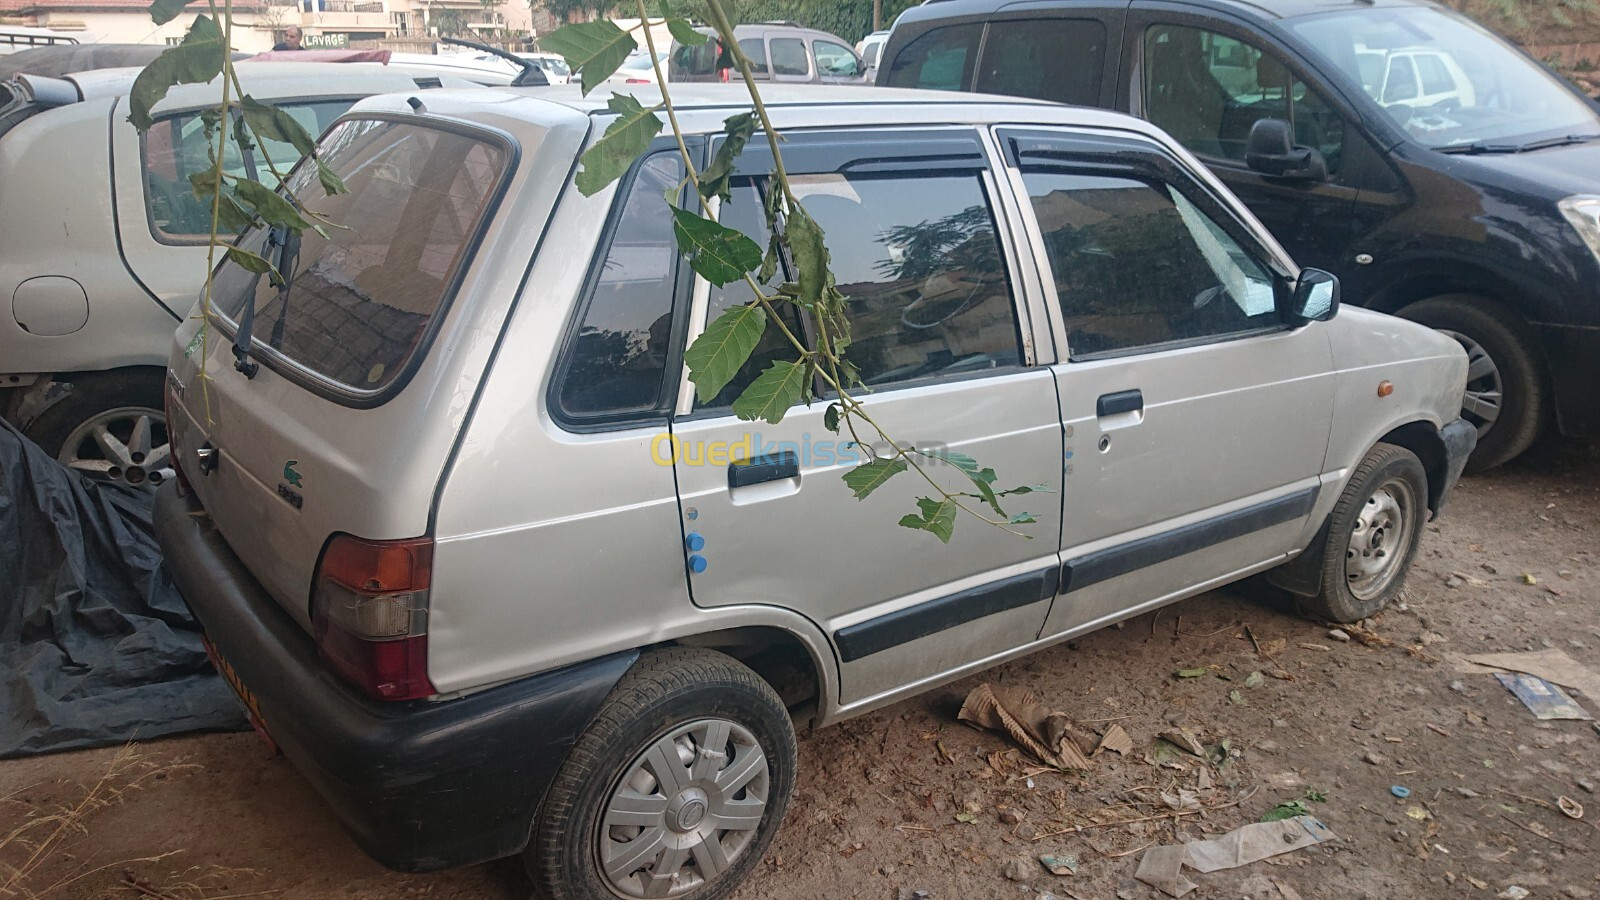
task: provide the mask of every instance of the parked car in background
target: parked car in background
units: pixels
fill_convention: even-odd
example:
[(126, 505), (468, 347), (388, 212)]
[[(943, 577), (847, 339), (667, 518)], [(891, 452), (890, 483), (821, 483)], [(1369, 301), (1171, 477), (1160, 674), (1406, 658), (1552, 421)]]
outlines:
[[(606, 79), (606, 83), (615, 84), (655, 84), (657, 79), (655, 68), (655, 62), (660, 62), (664, 72), (667, 68), (668, 52), (659, 50), (654, 61), (646, 50), (637, 50), (629, 55), (616, 72)], [(670, 71), (667, 75), (669, 82), (673, 80)]]
[(82, 32), (63, 32), (49, 29), (0, 24), (0, 56), (42, 47), (65, 46), (76, 46), (93, 37)]
[(871, 32), (854, 46), (856, 53), (860, 58), (868, 81), (873, 79), (880, 56), (889, 34), (887, 30)]
[[(1334, 277), (1296, 265), (1221, 183), (1153, 125), (1119, 114), (1014, 99), (770, 84), (764, 92), (796, 197), (826, 233), (871, 414), (901, 440), (961, 449), (1029, 493), (1027, 539), (967, 520), (949, 543), (894, 523), (926, 488), (908, 473), (860, 503), (841, 476), (865, 457), (825, 428), (826, 402), (794, 405), (777, 425), (740, 420), (729, 404), (764, 368), (796, 352), (774, 327), (723, 392), (699, 402), (681, 364), (688, 336), (752, 297), (742, 281), (721, 289), (696, 280), (676, 243), (667, 194), (691, 204), (676, 141), (663, 134), (617, 184), (586, 198), (571, 183), (581, 153), (608, 128), (606, 98), (567, 92), (433, 92), (417, 111), (400, 95), (358, 103), (321, 141), (322, 156), (351, 189), (308, 206), (349, 228), (303, 235), (281, 286), (224, 261), (207, 341), (193, 309), (174, 338), (168, 389), (179, 481), (157, 492), (154, 519), (166, 564), (253, 718), (324, 796), (367, 852), (396, 869), (425, 870), (521, 854), (545, 898), (724, 897), (763, 860), (795, 786), (795, 728), (826, 725), (1256, 572), (1268, 571), (1317, 618), (1349, 622), (1375, 613), (1401, 591), (1428, 519), (1443, 505), (1477, 433), (1457, 416), (1468, 360), (1456, 342), (1423, 326), (1340, 305)], [(730, 115), (750, 108), (742, 85), (677, 85), (678, 119), (705, 166)], [(756, 140), (738, 158), (719, 218), (762, 243), (773, 158)], [(233, 368), (235, 342), (260, 366), (248, 375)], [(251, 230), (241, 245), (268, 254), (267, 233)], [(826, 523), (796, 539), (792, 522)]]
[[(754, 76), (760, 81), (827, 83), (865, 83), (866, 66), (843, 39), (828, 33), (802, 27), (792, 22), (771, 22), (735, 26), (734, 34), (740, 48), (751, 61)], [(729, 81), (728, 70), (716, 68), (721, 55), (721, 43), (711, 28), (700, 28), (701, 32), (711, 36), (711, 40), (699, 45), (686, 45), (673, 41), (668, 76), (672, 81), (703, 82)]]
[(1460, 15), (1423, 0), (1292, 0), (1270, 5), (1230, 0), (1035, 2), (1025, 9), (994, 0), (950, 0), (911, 8), (896, 21), (877, 83), (1011, 94), (1131, 111), (1164, 128), (1212, 167), (1300, 261), (1339, 274), (1350, 301), (1437, 327), (1459, 340), (1473, 361), (1462, 411), (1481, 431), (1471, 469), (1485, 469), (1515, 458), (1550, 424), (1569, 435), (1600, 436), (1600, 105), (1524, 53)]
[[(210, 148), (200, 114), (220, 102), (221, 84), (175, 86), (155, 109), (156, 125), (141, 136), (128, 121), (127, 95), (138, 69), (112, 69), (76, 74), (60, 80), (23, 76), (0, 85), (0, 296), (8, 299), (0, 323), (0, 412), (62, 463), (92, 476), (132, 486), (152, 486), (171, 477), (162, 402), (162, 375), (173, 330), (194, 302), (206, 278), (211, 205), (196, 196), (188, 177), (209, 167)], [(425, 85), (467, 86), (455, 76), (376, 66), (281, 62), (239, 62), (235, 67), (244, 89), (257, 99), (277, 105), (318, 135), (358, 98)], [(243, 175), (253, 165), (261, 178), (273, 183), (263, 158), (245, 159), (231, 142), (226, 160), (229, 172)], [(291, 146), (267, 139), (263, 151), (285, 170), (299, 159)]]
[(568, 84), (571, 80), (571, 71), (564, 58), (557, 54), (549, 53), (520, 53), (516, 55), (533, 63), (543, 71), (549, 84)]

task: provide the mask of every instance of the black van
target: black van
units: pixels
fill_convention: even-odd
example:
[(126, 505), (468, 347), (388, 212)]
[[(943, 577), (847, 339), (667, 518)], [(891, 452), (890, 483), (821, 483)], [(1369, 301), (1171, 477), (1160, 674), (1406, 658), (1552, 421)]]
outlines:
[(1470, 470), (1503, 464), (1527, 449), (1548, 422), (1570, 435), (1600, 436), (1600, 104), (1470, 20), (1425, 0), (1079, 0), (932, 0), (901, 15), (881, 58), (876, 84), (1011, 94), (1133, 112), (1164, 128), (1210, 166), (1247, 204), (1300, 263), (1336, 273), (1347, 300), (1437, 327), (1460, 340), (1472, 361), (1463, 412), (1481, 431)]

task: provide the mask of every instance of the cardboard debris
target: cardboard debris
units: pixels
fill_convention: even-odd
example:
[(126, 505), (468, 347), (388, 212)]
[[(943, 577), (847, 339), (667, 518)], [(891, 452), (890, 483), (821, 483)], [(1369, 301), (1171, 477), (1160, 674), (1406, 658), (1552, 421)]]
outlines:
[(1555, 719), (1566, 720), (1593, 720), (1590, 715), (1560, 688), (1538, 677), (1519, 673), (1495, 673), (1495, 677), (1522, 702), (1538, 719), (1545, 720)]
[(1560, 685), (1578, 690), (1592, 700), (1600, 701), (1600, 675), (1577, 662), (1559, 649), (1547, 649), (1538, 652), (1478, 654), (1463, 658), (1469, 663), (1494, 669), (1526, 673)]
[(1002, 687), (996, 688), (985, 682), (971, 691), (964, 701), (957, 718), (987, 729), (1007, 734), (1026, 751), (1043, 762), (1062, 769), (1088, 769), (1090, 764), (1080, 739), (1084, 732), (1063, 713), (1053, 711), (1042, 705), (1031, 691)]
[(1181, 897), (1198, 887), (1181, 872), (1184, 866), (1204, 873), (1235, 868), (1333, 839), (1335, 835), (1322, 823), (1312, 816), (1305, 815), (1273, 822), (1248, 824), (1215, 840), (1191, 842), (1187, 844), (1152, 847), (1142, 857), (1134, 877), (1172, 897)]
[(1092, 755), (1098, 755), (1101, 751), (1109, 750), (1120, 755), (1125, 755), (1133, 750), (1133, 743), (1131, 739), (1120, 725), (1112, 724), (1106, 729)]
[(1178, 728), (1160, 733), (1157, 739), (1167, 741), (1175, 746), (1196, 756), (1202, 757), (1206, 756), (1206, 750), (1193, 732), (1186, 728)]

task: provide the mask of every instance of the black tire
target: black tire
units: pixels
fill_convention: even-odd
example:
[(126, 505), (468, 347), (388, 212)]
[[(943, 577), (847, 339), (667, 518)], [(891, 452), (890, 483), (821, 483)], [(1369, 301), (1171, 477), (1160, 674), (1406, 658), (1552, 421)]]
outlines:
[(1469, 474), (1494, 468), (1516, 458), (1533, 444), (1547, 420), (1548, 392), (1541, 364), (1528, 326), (1492, 300), (1468, 295), (1448, 295), (1424, 300), (1399, 310), (1398, 316), (1450, 333), (1474, 356), (1476, 346), (1492, 364), (1495, 374), (1468, 378), (1468, 397), (1491, 390), (1497, 379), (1501, 397), (1498, 416), (1489, 424), (1476, 404), (1464, 403), (1462, 415), (1479, 428), (1479, 441), (1465, 468)]
[[(1349, 624), (1376, 614), (1402, 592), (1428, 517), (1428, 485), (1425, 469), (1416, 455), (1406, 448), (1380, 442), (1357, 467), (1333, 510), (1322, 560), (1320, 592), (1316, 596), (1296, 598), (1302, 614), (1318, 620)], [(1352, 568), (1372, 568), (1382, 565), (1384, 577), (1367, 581), (1352, 574)], [(1404, 511), (1396, 528), (1379, 524), (1390, 519), (1383, 514), (1392, 502)]]
[[(100, 416), (115, 410), (142, 411), (152, 419), (153, 440), (164, 455), (167, 443), (164, 413), (164, 370), (138, 368), (84, 374), (73, 379), (66, 394), (25, 425), (22, 432), (53, 458), (65, 462), (68, 441), (80, 427)], [(136, 478), (121, 472), (117, 475), (86, 473), (98, 480), (114, 482), (142, 489), (152, 488), (171, 476), (170, 462), (162, 462), (151, 466), (148, 474), (141, 468)]]
[[(626, 887), (614, 888), (602, 868), (602, 833), (611, 841), (639, 830), (633, 841), (646, 840), (653, 832), (666, 840), (694, 842), (693, 836), (672, 829), (701, 822), (687, 805), (678, 805), (696, 789), (695, 773), (673, 797), (658, 778), (647, 788), (636, 788), (642, 767), (652, 765), (648, 750), (670, 742), (674, 732), (707, 721), (726, 721), (761, 748), (766, 760), (765, 774), (749, 780), (738, 803), (749, 803), (763, 792), (766, 800), (758, 823), (748, 838), (717, 831), (673, 871), (681, 871), (686, 891), (671, 896), (699, 900), (725, 897), (739, 885), (764, 856), (783, 819), (794, 784), (796, 745), (791, 719), (777, 693), (753, 671), (726, 655), (698, 648), (670, 648), (645, 654), (617, 684), (562, 766), (538, 814), (524, 861), (540, 895), (555, 900), (613, 900), (630, 895)], [(606, 811), (614, 796), (623, 790), (625, 775), (636, 793), (648, 789), (652, 803), (664, 797), (663, 825), (606, 825)], [(710, 777), (734, 772), (746, 758), (737, 730), (719, 747), (707, 742), (684, 747), (694, 764), (705, 758), (723, 769)], [(722, 847), (723, 835), (745, 842), (721, 871), (708, 878), (699, 859), (713, 841)], [(621, 872), (616, 883), (645, 884), (643, 873)], [(699, 811), (709, 820), (721, 801), (713, 797)], [(728, 753), (725, 764), (703, 749)], [(651, 860), (650, 867), (666, 864), (663, 857)]]

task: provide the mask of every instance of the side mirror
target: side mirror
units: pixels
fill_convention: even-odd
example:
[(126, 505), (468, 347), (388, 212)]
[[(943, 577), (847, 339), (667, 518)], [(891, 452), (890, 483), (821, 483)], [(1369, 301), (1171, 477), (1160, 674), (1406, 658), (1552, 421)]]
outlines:
[(1263, 119), (1255, 122), (1247, 138), (1245, 163), (1252, 169), (1272, 177), (1310, 181), (1325, 181), (1329, 178), (1326, 161), (1318, 151), (1310, 147), (1294, 145), (1292, 127), (1288, 122), (1278, 119)]
[(1290, 317), (1298, 324), (1331, 320), (1336, 315), (1340, 302), (1340, 286), (1336, 276), (1320, 269), (1307, 268), (1302, 270), (1293, 290), (1290, 313)]

